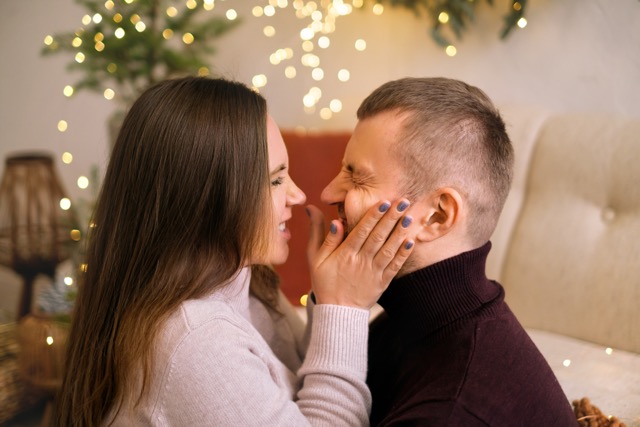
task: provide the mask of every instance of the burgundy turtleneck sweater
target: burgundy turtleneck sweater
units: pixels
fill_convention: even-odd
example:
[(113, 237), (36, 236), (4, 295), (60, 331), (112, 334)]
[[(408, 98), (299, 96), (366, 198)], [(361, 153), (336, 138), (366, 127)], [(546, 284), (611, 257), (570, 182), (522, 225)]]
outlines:
[(492, 244), (488, 243), (479, 248), (445, 260), (394, 280), (378, 302), (386, 311), (373, 321), (370, 328), (369, 367), (367, 382), (372, 392), (373, 403), (371, 426), (544, 426), (576, 426), (577, 422), (570, 405), (548, 364), (504, 301), (504, 290), (497, 282), (488, 280), (485, 274), (485, 262)]

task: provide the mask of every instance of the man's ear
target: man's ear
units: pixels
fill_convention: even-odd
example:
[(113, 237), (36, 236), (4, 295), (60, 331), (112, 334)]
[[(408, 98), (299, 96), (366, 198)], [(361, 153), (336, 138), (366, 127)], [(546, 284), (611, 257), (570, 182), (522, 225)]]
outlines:
[(428, 242), (432, 241), (447, 234), (458, 222), (462, 203), (462, 198), (459, 192), (453, 188), (448, 187), (439, 189), (428, 199), (426, 208), (423, 213), (420, 219), (420, 230), (416, 237), (419, 241)]

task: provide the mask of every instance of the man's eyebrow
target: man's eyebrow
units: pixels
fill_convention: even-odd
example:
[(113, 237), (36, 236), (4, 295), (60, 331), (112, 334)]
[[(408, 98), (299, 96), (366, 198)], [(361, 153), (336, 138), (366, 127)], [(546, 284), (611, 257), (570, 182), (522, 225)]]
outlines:
[(282, 171), (287, 169), (286, 165), (284, 163), (275, 167), (270, 173), (270, 175), (273, 175), (278, 173)]

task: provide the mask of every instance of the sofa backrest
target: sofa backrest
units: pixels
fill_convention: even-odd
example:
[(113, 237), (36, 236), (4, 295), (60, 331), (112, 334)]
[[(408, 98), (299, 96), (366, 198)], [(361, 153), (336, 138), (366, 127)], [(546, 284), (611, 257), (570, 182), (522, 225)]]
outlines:
[[(496, 232), (499, 255), (493, 266), (506, 290), (506, 300), (518, 318), (527, 327), (559, 333), (607, 346), (640, 353), (640, 120), (591, 114), (553, 115), (543, 122), (530, 150), (530, 159), (519, 158), (518, 173), (527, 180), (514, 182), (512, 205), (505, 207), (505, 214)], [(519, 141), (514, 133), (517, 155)]]

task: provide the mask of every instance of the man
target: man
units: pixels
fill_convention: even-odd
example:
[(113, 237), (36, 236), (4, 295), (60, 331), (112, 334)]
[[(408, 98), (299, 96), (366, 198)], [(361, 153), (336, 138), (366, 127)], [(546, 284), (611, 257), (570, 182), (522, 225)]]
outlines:
[(550, 368), (504, 301), (503, 287), (485, 276), (485, 261), (491, 246), (489, 239), (496, 225), (511, 184), (513, 164), (513, 149), (498, 111), (482, 91), (459, 81), (441, 78), (407, 78), (383, 84), (364, 100), (357, 113), (359, 120), (345, 151), (342, 169), (322, 193), (322, 201), (336, 205), (346, 230), (352, 229), (369, 206), (382, 199), (395, 200), (405, 195), (412, 203), (406, 214), (413, 216), (412, 231), (416, 235), (414, 251), (378, 302), (386, 310), (371, 324), (370, 333), (368, 384), (373, 395), (372, 426), (561, 426), (578, 425), (569, 403)]

